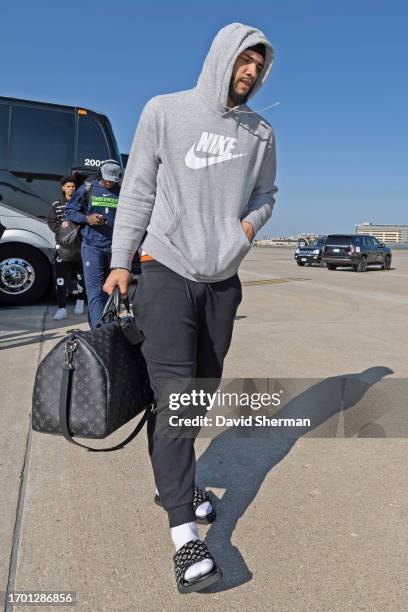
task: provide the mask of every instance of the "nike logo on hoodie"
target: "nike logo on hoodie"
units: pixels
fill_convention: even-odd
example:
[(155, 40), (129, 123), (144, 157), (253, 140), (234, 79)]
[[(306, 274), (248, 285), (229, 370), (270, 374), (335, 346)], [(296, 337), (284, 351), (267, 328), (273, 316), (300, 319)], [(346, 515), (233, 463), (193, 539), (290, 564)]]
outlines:
[[(237, 139), (203, 131), (197, 145), (194, 143), (185, 156), (185, 163), (188, 168), (195, 170), (200, 169), (219, 163), (232, 160), (246, 155), (246, 153), (236, 154), (232, 153)], [(199, 152), (206, 154), (205, 156), (197, 156)]]

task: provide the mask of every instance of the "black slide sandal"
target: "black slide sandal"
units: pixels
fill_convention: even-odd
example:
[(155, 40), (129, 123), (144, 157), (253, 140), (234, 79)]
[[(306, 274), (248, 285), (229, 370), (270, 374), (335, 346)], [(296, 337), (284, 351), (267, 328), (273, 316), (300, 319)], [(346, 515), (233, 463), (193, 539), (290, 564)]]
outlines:
[[(200, 540), (191, 540), (179, 549), (175, 554), (173, 558), (175, 569), (176, 582), (179, 593), (186, 594), (199, 591), (219, 581), (222, 577), (222, 572), (217, 566), (213, 557), (204, 543)], [(211, 571), (195, 580), (188, 581), (184, 579), (185, 571), (192, 565), (205, 559), (210, 559), (213, 563), (213, 567)]]
[[(195, 484), (193, 500), (193, 504), (194, 510), (201, 504), (206, 501), (209, 501), (211, 504), (211, 501), (207, 492), (202, 490)], [(210, 524), (214, 522), (216, 518), (216, 511), (213, 506), (213, 510), (208, 514), (203, 517), (196, 516), (196, 522), (199, 524)], [(160, 497), (156, 494), (154, 498), (154, 502), (159, 506), (163, 508)]]

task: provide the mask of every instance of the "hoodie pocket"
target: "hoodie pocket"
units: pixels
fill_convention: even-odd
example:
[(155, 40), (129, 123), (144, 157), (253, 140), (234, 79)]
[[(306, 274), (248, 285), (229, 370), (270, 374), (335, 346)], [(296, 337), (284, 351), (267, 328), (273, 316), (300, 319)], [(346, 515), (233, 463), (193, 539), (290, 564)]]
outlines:
[(180, 224), (180, 216), (178, 212), (174, 212), (176, 213), (173, 213), (173, 217), (169, 226), (165, 233), (165, 235), (171, 242), (171, 239)]
[(248, 238), (242, 225), (241, 221), (239, 221), (239, 224), (244, 237), (249, 247), (251, 244), (251, 243)]
[(211, 278), (220, 275), (229, 274), (233, 275), (237, 270), (240, 262), (250, 248), (250, 244), (242, 227), (240, 220), (235, 217), (223, 217), (190, 212), (185, 216), (176, 212), (171, 224), (165, 234), (168, 240), (171, 250), (177, 254), (179, 259), (183, 262), (185, 268), (191, 275)]

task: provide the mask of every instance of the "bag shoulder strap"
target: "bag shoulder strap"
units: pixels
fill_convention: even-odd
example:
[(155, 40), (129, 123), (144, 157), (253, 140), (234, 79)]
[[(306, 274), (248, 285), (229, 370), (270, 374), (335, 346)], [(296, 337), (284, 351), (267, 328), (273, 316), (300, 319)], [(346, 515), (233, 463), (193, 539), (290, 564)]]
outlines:
[(85, 208), (84, 207), (85, 202), (88, 201), (89, 202), (92, 190), (92, 182), (90, 181), (85, 181), (85, 189), (80, 199), (80, 201), (81, 209)]
[(69, 431), (69, 422), (71, 391), (72, 387), (73, 367), (68, 363), (64, 364), (61, 388), (59, 410), (59, 422), (62, 433), (66, 440), (72, 443), (88, 450), (88, 452), (107, 452), (121, 449), (134, 439), (141, 430), (147, 420), (149, 413), (153, 406), (153, 403), (147, 407), (142, 417), (135, 428), (127, 438), (120, 443), (112, 447), (104, 448), (97, 448), (89, 447), (74, 440)]

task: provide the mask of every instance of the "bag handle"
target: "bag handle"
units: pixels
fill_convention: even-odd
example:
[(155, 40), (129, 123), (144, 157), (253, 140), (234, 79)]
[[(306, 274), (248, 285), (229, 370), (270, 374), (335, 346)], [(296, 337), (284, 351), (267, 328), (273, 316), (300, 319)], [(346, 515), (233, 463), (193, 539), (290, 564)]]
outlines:
[(103, 311), (98, 323), (103, 323), (106, 317), (109, 316), (110, 321), (114, 320), (119, 318), (120, 310), (120, 304), (123, 303), (128, 313), (131, 313), (129, 301), (128, 297), (124, 298), (121, 297), (120, 290), (119, 286), (115, 286), (114, 290), (109, 297), (106, 303)]
[[(127, 438), (120, 443), (112, 447), (104, 448), (93, 448), (80, 443), (73, 439), (69, 431), (69, 422), (70, 404), (73, 372), (74, 368), (72, 362), (72, 356), (70, 359), (70, 346), (67, 342), (68, 346), (67, 357), (64, 364), (60, 396), (59, 415), (59, 422), (62, 433), (66, 440), (85, 449), (89, 452), (108, 452), (118, 450), (125, 446), (136, 437), (143, 427), (148, 418), (150, 412), (153, 410), (154, 402), (147, 406), (142, 417), (135, 428)], [(73, 346), (71, 350), (71, 355), (75, 349)]]

